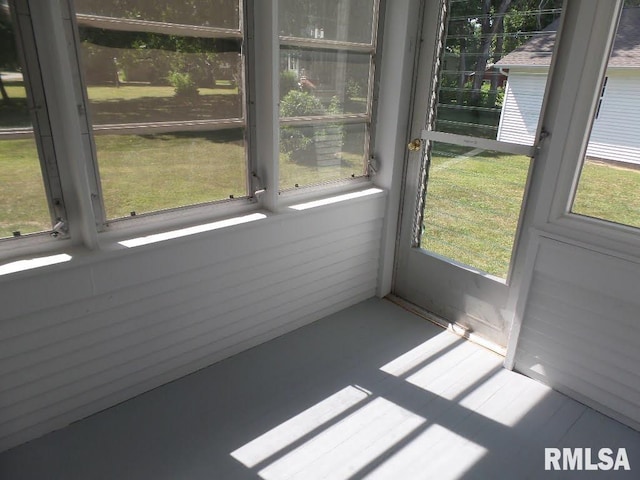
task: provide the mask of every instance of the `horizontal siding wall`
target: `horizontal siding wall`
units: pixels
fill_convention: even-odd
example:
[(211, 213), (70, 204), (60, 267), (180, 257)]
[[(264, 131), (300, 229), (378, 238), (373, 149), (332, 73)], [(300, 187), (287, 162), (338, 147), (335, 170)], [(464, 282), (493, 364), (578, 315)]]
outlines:
[(547, 76), (540, 74), (525, 74), (513, 72), (509, 74), (503, 104), (497, 139), (501, 141), (529, 145), (534, 144), (538, 121), (542, 105)]
[(609, 71), (607, 85), (602, 100), (598, 117), (594, 122), (587, 152), (588, 156), (592, 157), (640, 164), (640, 135), (638, 135), (638, 124), (640, 117), (640, 71), (634, 74), (627, 74)]
[(375, 294), (385, 196), (377, 195), (300, 212), (280, 214), (252, 223), (125, 251), (100, 253), (36, 272), (26, 272), (2, 280), (0, 298), (3, 307), (0, 325), (0, 450), (22, 443), (305, 324), (370, 297)]
[[(640, 164), (640, 136), (637, 131), (640, 108), (640, 73), (626, 73), (610, 70), (598, 117), (594, 122), (586, 156), (599, 159)], [(501, 141), (533, 145), (543, 99), (547, 75), (517, 72), (510, 72), (507, 83), (497, 139)]]
[(543, 238), (539, 249), (516, 351), (515, 368), (524, 374), (540, 380), (561, 391), (638, 429), (640, 422), (640, 264), (632, 262), (557, 241)]

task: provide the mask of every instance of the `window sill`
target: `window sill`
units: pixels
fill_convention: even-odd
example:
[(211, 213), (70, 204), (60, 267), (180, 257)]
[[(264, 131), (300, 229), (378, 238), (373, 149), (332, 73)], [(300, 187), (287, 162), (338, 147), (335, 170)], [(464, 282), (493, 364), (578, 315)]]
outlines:
[(313, 212), (334, 208), (339, 204), (359, 202), (386, 196), (386, 191), (374, 187), (369, 181), (350, 184), (350, 189), (340, 185), (330, 189), (322, 189), (323, 196), (316, 192), (302, 192), (298, 195), (287, 196), (278, 212), (264, 211), (257, 202), (233, 202), (215, 210), (218, 215), (212, 219), (210, 207), (206, 218), (200, 219), (199, 216), (204, 214), (199, 207), (188, 213), (181, 212), (180, 222), (175, 222), (172, 214), (170, 219), (165, 215), (152, 215), (138, 219), (144, 222), (124, 222), (116, 228), (99, 234), (100, 244), (99, 250), (93, 251), (72, 245), (70, 240), (66, 239), (55, 240), (47, 237), (38, 245), (32, 246), (31, 250), (14, 248), (12, 257), (0, 263), (0, 281), (9, 281), (17, 276), (36, 275), (44, 269), (64, 269), (98, 261), (107, 261), (112, 258), (164, 245), (170, 242), (180, 242), (203, 235), (216, 235), (218, 231), (227, 231), (231, 229), (246, 228), (251, 224), (277, 220), (285, 217), (309, 215)]

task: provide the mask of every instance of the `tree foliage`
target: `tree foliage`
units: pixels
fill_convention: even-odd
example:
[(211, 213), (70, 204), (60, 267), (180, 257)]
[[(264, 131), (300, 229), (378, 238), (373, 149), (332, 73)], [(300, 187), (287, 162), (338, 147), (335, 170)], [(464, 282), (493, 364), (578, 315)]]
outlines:
[[(539, 32), (549, 26), (560, 14), (562, 0), (467, 0), (450, 2), (450, 7), (446, 53), (450, 60), (456, 60), (458, 65), (453, 68), (448, 67), (446, 75), (442, 80), (443, 86), (458, 90), (457, 101), (460, 104), (468, 102), (473, 105), (492, 106), (486, 104), (495, 102), (495, 98), (483, 98), (482, 85), (486, 75), (487, 68), (504, 56), (529, 40), (532, 32)], [(469, 92), (468, 98), (464, 97), (465, 86), (468, 82), (472, 83), (466, 88)], [(497, 86), (493, 80), (491, 91), (496, 92)]]

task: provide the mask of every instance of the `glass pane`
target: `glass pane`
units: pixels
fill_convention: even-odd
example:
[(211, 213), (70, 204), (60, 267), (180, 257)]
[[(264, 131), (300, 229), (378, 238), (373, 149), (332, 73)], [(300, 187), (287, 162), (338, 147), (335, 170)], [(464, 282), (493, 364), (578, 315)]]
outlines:
[(314, 115), (340, 115), (346, 113), (367, 113), (369, 93), (369, 81), (371, 56), (367, 54), (319, 51), (290, 47), (282, 47), (280, 51), (280, 88), (281, 94), (280, 113), (281, 117), (292, 117)]
[[(640, 98), (640, 81), (635, 73), (640, 66), (640, 44), (637, 33), (640, 22), (640, 7), (627, 7), (623, 9), (607, 72), (600, 91), (600, 96), (584, 162), (581, 172), (572, 212), (634, 227), (640, 227), (640, 136), (638, 132), (638, 123), (635, 117), (638, 111), (637, 99)], [(626, 2), (626, 5), (637, 2)]]
[(308, 38), (332, 40), (372, 44), (372, 36), (374, 0), (327, 0), (311, 2), (302, 2), (298, 0), (279, 0), (279, 25), (280, 35), (302, 38)]
[(431, 161), (421, 242), (423, 248), (501, 278), (506, 278), (508, 271), (530, 161), (529, 157), (488, 151), (434, 142), (431, 154)]
[(94, 0), (75, 0), (76, 9), (78, 13), (89, 15), (96, 15), (126, 19), (141, 20), (222, 28), (239, 29), (239, 9), (237, 0), (185, 0), (181, 1), (155, 0), (120, 0), (116, 1)]
[[(239, 0), (169, 2), (138, 0), (98, 2), (84, 0), (76, 2), (83, 64), (107, 219), (208, 202), (246, 195), (247, 172), (244, 136), (244, 72), (241, 32), (215, 30), (209, 27), (239, 28)], [(117, 16), (122, 23), (92, 18), (82, 14)], [(168, 22), (160, 26), (132, 20)]]
[[(280, 62), (280, 146), (281, 156), (280, 189), (285, 189), (364, 175), (369, 142), (369, 123), (371, 119), (371, 76), (373, 72), (373, 60), (378, 0), (331, 0), (323, 2), (303, 2), (288, 0), (279, 0)], [(308, 117), (336, 117), (351, 115), (348, 125), (346, 119), (308, 121)], [(336, 45), (335, 41), (362, 45)], [(355, 125), (353, 116), (357, 117)]]
[(167, 209), (245, 195), (247, 178), (243, 129), (210, 132), (195, 132), (148, 135), (97, 135), (95, 140), (100, 156), (100, 169), (105, 207), (111, 217), (115, 218)]
[(94, 125), (109, 124), (195, 120), (206, 120), (242, 117), (242, 93), (239, 87), (242, 69), (239, 40), (227, 40), (179, 37), (149, 33), (139, 33), (107, 31), (88, 28), (80, 28), (82, 57), (88, 95), (91, 107), (90, 111)]
[(11, 237), (16, 232), (23, 234), (32, 233), (51, 229), (51, 222), (35, 139), (31, 130), (32, 125), (27, 102), (27, 97), (22, 70), (17, 54), (12, 23), (7, 10), (0, 8), (0, 138), (5, 138), (0, 141), (0, 238)]
[(294, 188), (298, 186), (321, 183), (350, 177), (364, 175), (364, 159), (368, 130), (365, 125), (322, 124), (309, 126), (297, 127), (282, 125), (280, 131), (280, 189)]
[[(544, 8), (525, 0), (515, 0), (511, 2), (450, 2), (450, 11), (441, 71), (435, 130), (492, 139), (521, 144), (533, 145), (557, 29), (561, 12), (562, 0), (552, 0), (544, 2)], [(505, 12), (500, 11), (501, 4), (510, 4)]]
[[(542, 3), (523, 0), (508, 2), (447, 2), (450, 8), (441, 58), (435, 117), (429, 119), (428, 130), (526, 145), (534, 145), (561, 10), (562, 0), (550, 0)], [(454, 262), (502, 278), (508, 274), (530, 159), (524, 156), (440, 143), (431, 145), (423, 213), (418, 226), (421, 247)]]

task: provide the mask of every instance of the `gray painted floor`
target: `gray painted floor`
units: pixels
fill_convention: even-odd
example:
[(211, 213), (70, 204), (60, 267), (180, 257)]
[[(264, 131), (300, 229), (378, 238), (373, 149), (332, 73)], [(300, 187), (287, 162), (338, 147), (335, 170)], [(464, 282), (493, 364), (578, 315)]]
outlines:
[[(502, 358), (441, 329), (384, 300), (372, 299), (46, 436), (0, 455), (0, 479), (156, 479), (341, 479), (354, 478), (401, 479), (640, 478), (640, 434), (532, 380), (501, 368)], [(544, 470), (544, 447), (626, 448), (632, 472), (549, 472)]]

